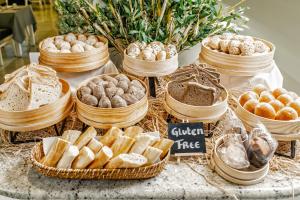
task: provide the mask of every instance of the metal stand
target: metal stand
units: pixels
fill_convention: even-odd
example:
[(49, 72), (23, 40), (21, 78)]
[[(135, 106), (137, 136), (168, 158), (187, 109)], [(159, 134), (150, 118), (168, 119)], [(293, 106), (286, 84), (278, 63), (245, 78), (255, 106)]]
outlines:
[(296, 155), (296, 140), (292, 140), (291, 143), (291, 148), (290, 146), (291, 150), (291, 151), (290, 155), (280, 154), (282, 153), (275, 153), (276, 155), (289, 158), (294, 159)]
[(149, 77), (148, 80), (149, 80), (149, 84), (150, 96), (155, 97), (156, 97), (156, 90), (155, 81), (155, 77)]

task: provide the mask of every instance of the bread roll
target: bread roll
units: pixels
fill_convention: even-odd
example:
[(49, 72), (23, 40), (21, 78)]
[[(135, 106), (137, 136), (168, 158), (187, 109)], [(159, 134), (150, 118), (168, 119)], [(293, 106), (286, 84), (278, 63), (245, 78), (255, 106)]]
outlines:
[(143, 153), (146, 149), (150, 145), (152, 141), (152, 137), (148, 135), (144, 134), (145, 135), (139, 135), (136, 137), (135, 138), (136, 141), (135, 142), (131, 148), (129, 152), (132, 153), (143, 154)]
[(289, 107), (285, 107), (283, 108), (277, 112), (275, 119), (278, 120), (294, 120), (298, 118), (298, 114), (297, 113), (293, 108)]
[(92, 150), (94, 154), (98, 153), (103, 146), (103, 144), (96, 139), (94, 138), (93, 137), (87, 145), (87, 147), (91, 149)]
[(284, 103), (283, 105), (279, 100), (274, 99), (276, 100), (272, 100), (272, 101), (268, 103), (275, 109), (275, 112), (277, 112), (284, 107)]
[(249, 91), (247, 92), (246, 92), (240, 96), (240, 98), (239, 102), (242, 107), (248, 100), (253, 99), (258, 99), (258, 95), (254, 92), (253, 91)]
[(267, 103), (275, 99), (273, 95), (268, 91), (263, 91), (260, 96), (259, 98), (259, 102), (266, 102)]
[(121, 136), (117, 138), (111, 147), (113, 153), (113, 157), (115, 157), (119, 155), (120, 154), (124, 153), (128, 153), (133, 144), (134, 144), (135, 141), (136, 140), (127, 136)]
[(132, 138), (136, 137), (138, 134), (143, 133), (143, 128), (142, 128), (139, 126), (133, 126), (126, 128), (126, 131), (125, 129), (124, 135)]
[(144, 152), (143, 155), (144, 156), (147, 158), (147, 165), (150, 165), (156, 163), (159, 159), (160, 161), (160, 155), (162, 154), (162, 150), (158, 149), (159, 148), (151, 147), (152, 146), (148, 147), (147, 148)]
[(61, 139), (62, 139), (66, 140), (70, 142), (70, 144), (74, 144), (81, 134), (81, 131), (75, 130), (66, 130), (62, 135)]
[(294, 101), (289, 104), (289, 107), (293, 108), (297, 113), (299, 118), (300, 116), (300, 99), (295, 101)]
[(148, 159), (141, 155), (133, 153), (129, 153), (131, 154), (121, 154), (109, 161), (105, 168), (109, 169), (120, 168), (134, 168), (142, 166), (146, 164)]
[(273, 96), (276, 98), (283, 94), (286, 94), (287, 92), (288, 91), (283, 88), (276, 88), (276, 89), (272, 91)]
[(255, 114), (259, 116), (264, 117), (270, 119), (274, 119), (276, 114), (275, 110), (270, 104), (263, 102), (261, 103), (259, 103), (256, 107), (254, 113)]
[(75, 169), (85, 169), (95, 158), (95, 156), (92, 150), (85, 146), (80, 150), (80, 151), (78, 156), (75, 159), (72, 164), (72, 168)]
[(162, 150), (162, 155), (161, 153), (160, 157), (162, 160), (167, 154), (174, 143), (174, 141), (169, 139), (163, 138), (161, 140), (156, 143), (153, 147), (157, 148), (161, 150)]
[(278, 98), (277, 96), (277, 100), (278, 100), (284, 104), (285, 105), (287, 105), (293, 101), (293, 99), (290, 95), (286, 94), (284, 94), (280, 95)]
[(46, 137), (48, 138), (43, 138), (43, 143), (42, 141), (43, 147), (44, 156), (45, 155), (47, 155), (50, 150), (52, 145), (56, 142), (57, 137)]
[(84, 146), (88, 144), (92, 138), (94, 138), (97, 134), (97, 132), (94, 127), (90, 127), (76, 140), (77, 141), (73, 144), (78, 147), (79, 150)]
[(253, 89), (253, 90), (259, 97), (260, 95), (263, 91), (267, 91), (268, 90), (267, 87), (262, 84), (260, 84), (256, 85)]
[(56, 165), (63, 155), (64, 151), (67, 149), (70, 144), (68, 141), (60, 139), (61, 138), (56, 138), (55, 142), (51, 145), (51, 147), (49, 151), (46, 155), (42, 161), (42, 165), (43, 164), (50, 167), (55, 167)]
[(103, 168), (104, 165), (112, 158), (113, 154), (112, 150), (109, 147), (105, 146), (95, 155), (95, 160), (87, 167), (90, 169), (98, 169)]
[(57, 165), (57, 169), (58, 168), (68, 169), (71, 168), (72, 163), (77, 156), (79, 155), (79, 151), (77, 147), (73, 145), (70, 145), (68, 149), (66, 149), (62, 157), (59, 161)]
[(106, 132), (104, 136), (102, 136), (100, 141), (101, 141), (102, 144), (106, 146), (111, 147), (113, 143), (114, 143), (117, 138), (123, 135), (123, 131), (120, 129), (116, 127), (113, 127), (111, 128)]
[(251, 99), (249, 100), (244, 104), (243, 108), (244, 108), (249, 111), (249, 112), (254, 113), (255, 108), (259, 102), (255, 99)]

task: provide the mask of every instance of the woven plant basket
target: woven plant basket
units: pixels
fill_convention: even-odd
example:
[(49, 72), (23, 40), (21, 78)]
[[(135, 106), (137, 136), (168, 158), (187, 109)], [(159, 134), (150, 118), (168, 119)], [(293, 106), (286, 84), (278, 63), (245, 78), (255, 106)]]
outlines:
[(155, 164), (148, 166), (136, 168), (112, 169), (61, 169), (50, 167), (44, 165), (39, 162), (42, 158), (44, 154), (43, 152), (42, 143), (37, 143), (33, 148), (31, 154), (31, 160), (34, 168), (40, 173), (46, 176), (51, 177), (55, 177), (65, 179), (145, 179), (149, 178), (154, 177), (161, 173), (167, 163), (169, 158), (169, 154), (161, 161)]

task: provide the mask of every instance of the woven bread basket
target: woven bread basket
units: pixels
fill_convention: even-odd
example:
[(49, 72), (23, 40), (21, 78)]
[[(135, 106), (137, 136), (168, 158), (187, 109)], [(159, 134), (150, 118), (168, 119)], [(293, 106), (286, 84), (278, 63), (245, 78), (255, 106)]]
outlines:
[(42, 143), (37, 143), (33, 148), (31, 154), (31, 160), (34, 168), (40, 173), (46, 176), (51, 177), (55, 177), (65, 179), (114, 179), (112, 180), (121, 179), (145, 179), (149, 178), (154, 177), (161, 173), (167, 163), (169, 158), (169, 154), (161, 161), (155, 164), (148, 166), (136, 168), (112, 169), (61, 169), (50, 167), (44, 165), (39, 162), (42, 158), (44, 154), (43, 152)]

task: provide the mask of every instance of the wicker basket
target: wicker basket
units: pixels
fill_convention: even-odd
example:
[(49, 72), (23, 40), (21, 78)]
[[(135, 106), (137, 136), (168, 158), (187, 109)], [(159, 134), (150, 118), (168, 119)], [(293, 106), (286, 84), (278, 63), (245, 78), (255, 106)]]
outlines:
[[(115, 108), (103, 108), (95, 107), (85, 104), (80, 101), (76, 94), (76, 106), (77, 114), (79, 119), (86, 124), (97, 128), (108, 129), (114, 126), (116, 127), (123, 128), (128, 127), (137, 123), (145, 117), (147, 113), (148, 109), (147, 91), (145, 95), (145, 96), (137, 102), (131, 105), (125, 107)], [(82, 86), (87, 84), (91, 80), (96, 77), (91, 77), (80, 84), (78, 88)], [(136, 78), (126, 75), (132, 80), (138, 80)], [(143, 85), (147, 90), (145, 83), (139, 80)], [(118, 74), (105, 74), (107, 75), (114, 76)], [(103, 76), (102, 74), (97, 77)]]
[(25, 111), (6, 111), (0, 110), (0, 128), (5, 130), (22, 132), (31, 131), (42, 129), (53, 125), (61, 121), (67, 117), (71, 111), (74, 105), (71, 96), (71, 92), (69, 84), (65, 80), (59, 79), (62, 84), (62, 90), (63, 94), (62, 97), (53, 103), (43, 106), (39, 108)]
[(215, 122), (220, 119), (227, 110), (228, 109), (228, 105), (227, 101), (228, 97), (228, 93), (226, 89), (225, 88), (222, 94), (222, 101), (218, 102), (211, 106), (195, 106), (186, 104), (178, 101), (171, 96), (168, 91), (168, 88), (169, 82), (166, 86), (165, 99), (164, 106), (167, 112), (177, 118), (183, 120), (187, 120), (192, 122), (201, 121), (206, 123)]
[(257, 38), (253, 39), (264, 42), (272, 50), (268, 53), (260, 55), (247, 56), (233, 55), (213, 50), (207, 47), (208, 37), (202, 41), (202, 47), (200, 55), (200, 60), (215, 67), (220, 73), (235, 76), (253, 76), (260, 73), (267, 72), (271, 71), (274, 63), (273, 58), (274, 58), (275, 48), (274, 44), (264, 40)]
[(123, 67), (125, 71), (136, 76), (149, 77), (158, 77), (167, 75), (172, 73), (175, 72), (178, 67), (178, 54), (171, 58), (163, 61), (147, 61), (139, 59), (133, 58), (127, 55), (125, 51), (124, 52), (124, 56)]
[(99, 40), (106, 44), (101, 48), (96, 48), (91, 51), (87, 51), (80, 53), (55, 53), (46, 51), (41, 48), (43, 41), (39, 43), (40, 54), (39, 61), (41, 64), (51, 67), (59, 72), (81, 72), (88, 71), (99, 68), (108, 62), (109, 58), (108, 47), (108, 43), (107, 39), (103, 37), (97, 36)]
[(169, 153), (161, 162), (148, 166), (136, 168), (114, 169), (61, 169), (50, 167), (44, 165), (39, 162), (43, 156), (43, 152), (42, 143), (37, 143), (33, 148), (31, 154), (31, 160), (34, 168), (40, 173), (46, 176), (67, 179), (145, 179), (149, 178), (154, 177), (161, 173), (167, 163), (169, 157)]

